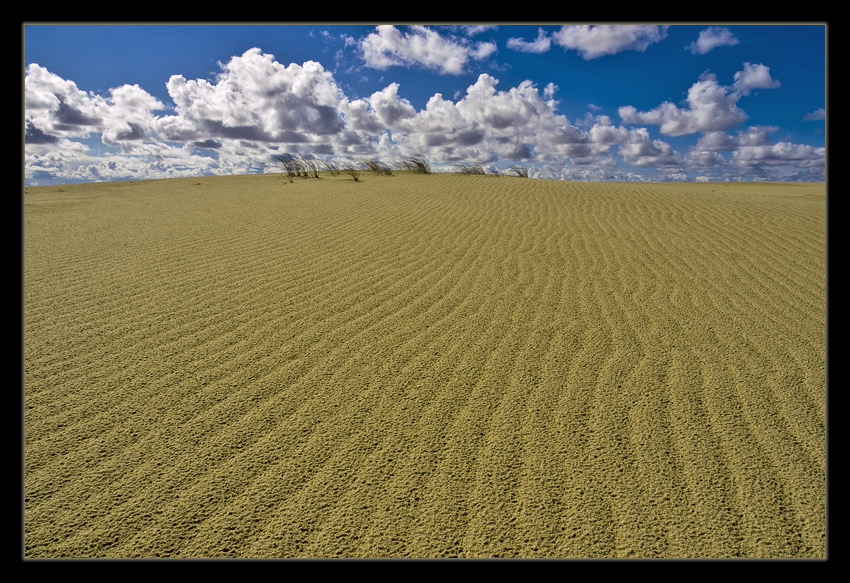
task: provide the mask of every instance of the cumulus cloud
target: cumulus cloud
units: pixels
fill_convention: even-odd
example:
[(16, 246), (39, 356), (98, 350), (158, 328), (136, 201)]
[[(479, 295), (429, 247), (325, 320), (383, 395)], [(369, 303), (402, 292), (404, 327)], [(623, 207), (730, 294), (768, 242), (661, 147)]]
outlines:
[(475, 84), (469, 87), (466, 95), (457, 106), (465, 118), (491, 130), (523, 130), (531, 125), (544, 114), (549, 112), (549, 106), (539, 94), (532, 81), (524, 81), (506, 91), (496, 91), (498, 80), (487, 74), (481, 74)]
[(338, 133), (344, 127), (339, 110), (344, 98), (342, 91), (337, 87), (332, 75), (317, 62), (308, 61), (301, 65), (293, 63), (285, 67), (270, 54), (263, 54), (259, 48), (253, 48), (224, 64), (215, 84), (203, 79), (187, 80), (181, 75), (172, 75), (167, 84), (168, 92), (174, 102), (177, 115), (163, 117), (158, 121), (157, 130), (167, 139), (182, 141), (224, 138), (260, 141), (308, 141), (316, 137)]
[(25, 139), (27, 143), (54, 143), (63, 138), (84, 138), (99, 132), (104, 144), (124, 147), (128, 143), (144, 139), (150, 136), (156, 118), (153, 112), (164, 109), (165, 105), (136, 85), (125, 85), (110, 89), (107, 97), (81, 91), (73, 81), (65, 80), (34, 63), (27, 67), (25, 81), (25, 116), (26, 130)]
[(464, 39), (445, 38), (435, 31), (420, 25), (412, 26), (407, 34), (390, 25), (381, 25), (360, 41), (360, 48), (366, 65), (372, 68), (383, 70), (393, 66), (408, 66), (419, 65), (446, 74), (461, 74), (465, 72), (466, 64), (471, 60), (483, 60), (496, 51), (496, 43), (488, 42), (470, 43)]
[(780, 82), (771, 77), (769, 67), (762, 64), (753, 64), (746, 62), (743, 70), (734, 73), (734, 89), (744, 95), (749, 95), (752, 90), (757, 89), (768, 89), (780, 87)]
[[(461, 99), (456, 102), (445, 99), (439, 92), (431, 97), (423, 110), (411, 115), (412, 109), (406, 110), (401, 122), (394, 125), (392, 136), (400, 154), (423, 155), (447, 161), (464, 159), (468, 161), (485, 162), (501, 158), (519, 159), (533, 156), (533, 144), (542, 128), (551, 127), (555, 116), (550, 107), (552, 102), (544, 99), (533, 84), (527, 81), (505, 91), (496, 90), (498, 80), (487, 74), (481, 74), (473, 85), (469, 86)], [(551, 93), (554, 87), (543, 91)]]
[[(381, 153), (393, 156), (418, 155), (450, 164), (454, 161), (489, 163), (501, 160), (530, 160), (581, 165), (615, 165), (610, 151), (612, 146), (627, 139), (629, 131), (622, 127), (602, 130), (601, 126), (610, 126), (610, 120), (601, 115), (596, 131), (589, 133), (581, 130), (555, 111), (556, 102), (552, 98), (556, 88), (551, 82), (540, 92), (532, 82), (526, 81), (504, 90), (498, 90), (498, 79), (482, 73), (457, 101), (448, 100), (438, 93), (431, 97), (424, 108), (412, 115), (413, 110), (404, 108), (405, 115), (396, 119), (391, 132), (392, 144), (381, 144)], [(396, 87), (383, 96), (391, 98), (388, 103), (399, 106)], [(375, 107), (381, 107), (376, 100)]]
[[(550, 82), (541, 90), (529, 80), (500, 91), (497, 78), (482, 73), (455, 102), (436, 93), (419, 112), (400, 93), (400, 86), (395, 82), (363, 99), (348, 100), (328, 73), (316, 62), (284, 66), (255, 48), (231, 59), (214, 80), (190, 80), (174, 74), (166, 85), (173, 102), (173, 114), (158, 117), (152, 113), (165, 107), (136, 85), (114, 89), (107, 99), (82, 92), (71, 83), (40, 70), (44, 83), (30, 85), (27, 120), (29, 177), (43, 176), (49, 166), (74, 179), (98, 180), (119, 177), (230, 173), (262, 170), (275, 151), (315, 152), (352, 159), (378, 155), (390, 160), (412, 155), (424, 156), (441, 165), (455, 161), (490, 163), (502, 160), (546, 161), (586, 168), (610, 168), (616, 165), (611, 149), (617, 144), (629, 146), (623, 151), (640, 166), (671, 156), (662, 143), (644, 145), (641, 151), (634, 144), (647, 141), (621, 126), (615, 127), (607, 116), (598, 116), (589, 132), (578, 128), (556, 112), (555, 85)], [(66, 148), (66, 158), (58, 158), (50, 149), (67, 138), (53, 133), (63, 123), (75, 122), (73, 138), (99, 131), (105, 144), (118, 146), (117, 153), (96, 157), (81, 147)], [(34, 122), (46, 112), (53, 112), (54, 125)], [(62, 110), (62, 98), (73, 105), (74, 115)], [(51, 91), (36, 90), (49, 85)]]
[(733, 160), (737, 165), (745, 166), (784, 165), (793, 164), (798, 167), (819, 167), (825, 165), (825, 148), (802, 144), (795, 144), (784, 141), (771, 144), (749, 145), (739, 147), (733, 153)]
[[(790, 167), (809, 171), (808, 179), (814, 180), (823, 179), (817, 175), (825, 166), (825, 148), (802, 144), (795, 144), (785, 141), (770, 143), (769, 135), (778, 131), (778, 126), (751, 126), (732, 135), (722, 132), (712, 132), (704, 134), (687, 154), (688, 165), (693, 168), (722, 168), (729, 173), (745, 171), (748, 176), (780, 179), (780, 175), (767, 173), (767, 168)], [(728, 153), (729, 157), (722, 154)]]
[(104, 117), (101, 132), (103, 143), (110, 145), (121, 145), (126, 148), (126, 142), (134, 142), (150, 137), (154, 130), (156, 117), (153, 112), (165, 109), (164, 104), (136, 85), (125, 85), (110, 90), (109, 108)]
[(552, 34), (552, 40), (566, 50), (577, 50), (585, 60), (589, 60), (629, 50), (644, 51), (652, 44), (659, 42), (666, 37), (668, 26), (630, 25), (566, 25)]
[[(767, 136), (777, 128), (757, 125), (730, 136), (725, 130), (748, 117), (736, 105), (745, 91), (774, 84), (768, 70), (747, 63), (730, 87), (721, 86), (713, 75), (704, 75), (690, 89), (684, 106), (667, 103), (643, 113), (628, 105), (619, 110), (624, 125), (615, 125), (609, 116), (589, 113), (577, 124), (557, 112), (556, 87), (552, 82), (539, 89), (531, 80), (501, 89), (497, 78), (484, 73), (451, 100), (436, 92), (419, 111), (403, 96), (400, 84), (392, 83), (366, 97), (350, 100), (338, 86), (333, 75), (316, 62), (284, 65), (256, 47), (220, 65), (221, 72), (211, 81), (174, 75), (165, 84), (173, 103), (166, 106), (135, 84), (116, 87), (103, 96), (92, 94), (34, 64), (27, 68), (25, 99), (26, 180), (63, 181), (256, 172), (274, 166), (271, 154), (289, 152), (352, 160), (376, 156), (389, 163), (411, 155), (426, 157), (437, 167), (463, 162), (487, 164), (524, 159), (540, 169), (531, 175), (549, 175), (581, 179), (634, 179), (638, 175), (618, 168), (618, 160), (640, 169), (658, 169), (657, 179), (681, 179), (683, 163), (708, 175), (734, 167), (768, 173), (790, 166), (822, 172), (825, 149), (785, 142), (771, 144)], [(629, 127), (625, 124), (658, 125), (663, 135), (703, 134), (684, 159), (668, 142), (653, 138), (645, 127)], [(476, 47), (458, 42), (470, 60)], [(89, 149), (97, 135), (108, 148)], [(427, 34), (419, 26), (411, 34)]]
[(769, 68), (761, 64), (754, 65), (746, 62), (743, 70), (734, 73), (734, 82), (732, 86), (724, 86), (719, 84), (715, 75), (711, 73), (705, 73), (690, 87), (686, 100), (687, 108), (682, 108), (670, 102), (665, 102), (653, 109), (645, 112), (639, 112), (632, 106), (619, 107), (619, 113), (624, 122), (633, 124), (640, 123), (660, 126), (660, 130), (664, 135), (678, 136), (702, 132), (713, 132), (726, 130), (748, 119), (747, 113), (738, 108), (737, 103), (741, 96), (749, 95), (753, 89), (779, 87), (779, 82), (771, 78)]
[(539, 27), (537, 38), (532, 41), (526, 41), (521, 38), (508, 38), (507, 45), (508, 48), (522, 52), (533, 53), (543, 53), (548, 51), (551, 46), (551, 39), (543, 29)]
[(396, 83), (392, 83), (380, 91), (373, 93), (368, 100), (369, 104), (376, 115), (377, 119), (383, 127), (392, 129), (396, 127), (405, 120), (416, 116), (416, 110), (409, 101), (399, 96), (398, 91), (399, 85)]
[(619, 151), (625, 162), (640, 167), (658, 167), (674, 165), (681, 165), (682, 161), (680, 155), (667, 143), (661, 140), (655, 140), (651, 139), (648, 131), (644, 127), (630, 132), (628, 140), (620, 147)]
[(382, 122), (378, 117), (376, 112), (371, 108), (368, 100), (364, 99), (358, 99), (353, 101), (344, 103), (342, 107), (343, 115), (348, 129), (358, 131), (376, 134), (381, 132), (383, 128)]
[(689, 44), (686, 48), (694, 54), (705, 54), (714, 49), (721, 46), (732, 46), (736, 45), (740, 42), (728, 28), (720, 27), (708, 27), (700, 32), (697, 40)]
[(78, 89), (75, 82), (63, 79), (37, 64), (33, 63), (27, 67), (25, 74), (25, 117), (28, 124), (41, 135), (57, 138), (86, 137), (92, 133), (98, 131), (109, 106), (104, 98)]
[(737, 135), (730, 135), (723, 131), (713, 131), (704, 133), (690, 150), (686, 157), (690, 166), (696, 168), (719, 167), (730, 165), (730, 159), (722, 154), (726, 152), (733, 152), (743, 147), (753, 147), (768, 144), (768, 134), (775, 132), (778, 128), (771, 126), (751, 126), (746, 129), (738, 132)]
[(591, 141), (598, 144), (621, 144), (625, 142), (629, 139), (629, 131), (622, 126), (612, 126), (609, 116), (598, 116), (596, 121), (589, 131), (588, 134)]
[(619, 107), (619, 114), (625, 123), (659, 125), (661, 133), (672, 136), (678, 136), (695, 133), (725, 130), (746, 120), (748, 116), (736, 106), (740, 95), (727, 87), (719, 84), (714, 74), (706, 74), (689, 89), (687, 99), (688, 108), (681, 108), (668, 101), (647, 112), (639, 112), (632, 106)]
[(25, 120), (25, 144), (51, 144), (56, 143), (60, 140), (58, 137), (46, 134), (41, 130), (33, 125), (33, 123), (29, 120)]

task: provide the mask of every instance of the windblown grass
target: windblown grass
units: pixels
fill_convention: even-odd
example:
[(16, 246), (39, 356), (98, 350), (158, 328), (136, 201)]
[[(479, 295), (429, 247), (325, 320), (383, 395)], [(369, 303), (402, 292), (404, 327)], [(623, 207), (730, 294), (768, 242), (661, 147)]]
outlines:
[(351, 165), (347, 165), (343, 168), (342, 173), (350, 175), (355, 182), (358, 182), (360, 178), (360, 169), (355, 166)]
[(273, 156), (282, 166), (286, 175), (291, 183), (295, 177), (308, 177), (319, 178), (319, 169), (318, 162), (310, 158), (304, 158), (289, 154)]
[(411, 157), (402, 161), (401, 165), (404, 169), (422, 174), (431, 174), (432, 170), (430, 162), (422, 158)]
[(364, 160), (364, 164), (367, 169), (373, 171), (377, 175), (383, 175), (392, 176), (392, 170), (390, 166), (376, 159)]
[(470, 164), (466, 163), (462, 163), (455, 166), (459, 173), (469, 175), (486, 175), (485, 171), (483, 167), (479, 165)]

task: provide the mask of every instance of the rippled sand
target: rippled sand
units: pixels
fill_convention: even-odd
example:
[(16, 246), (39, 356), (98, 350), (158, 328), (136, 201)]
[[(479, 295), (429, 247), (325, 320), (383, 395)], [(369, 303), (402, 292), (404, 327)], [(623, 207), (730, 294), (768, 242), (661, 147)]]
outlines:
[(346, 176), (288, 182), (273, 174), (27, 188), (24, 198), (25, 423), (24, 552), (26, 557), (774, 557), (825, 558), (825, 186), (821, 184), (685, 184), (581, 183), (487, 176), (364, 175), (358, 184)]

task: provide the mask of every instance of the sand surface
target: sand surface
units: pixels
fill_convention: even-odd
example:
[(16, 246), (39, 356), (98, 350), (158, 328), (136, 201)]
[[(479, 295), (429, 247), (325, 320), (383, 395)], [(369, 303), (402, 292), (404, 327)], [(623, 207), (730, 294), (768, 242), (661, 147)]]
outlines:
[(694, 184), (578, 183), (489, 176), (423, 175), (363, 176), (359, 183), (342, 176), (288, 182), (273, 174), (27, 188), (24, 197), (24, 557), (751, 557), (826, 557), (825, 484), (826, 251), (824, 184)]

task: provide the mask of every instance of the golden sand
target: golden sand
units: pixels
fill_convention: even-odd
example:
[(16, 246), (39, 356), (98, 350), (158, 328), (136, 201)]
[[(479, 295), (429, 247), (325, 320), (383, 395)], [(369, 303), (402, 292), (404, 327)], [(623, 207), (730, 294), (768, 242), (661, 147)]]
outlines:
[(27, 188), (24, 196), (25, 428), (24, 557), (674, 557), (824, 558), (825, 552), (825, 188), (823, 184), (689, 184), (579, 183), (502, 177), (435, 174), (284, 180), (273, 174)]

